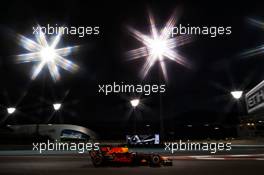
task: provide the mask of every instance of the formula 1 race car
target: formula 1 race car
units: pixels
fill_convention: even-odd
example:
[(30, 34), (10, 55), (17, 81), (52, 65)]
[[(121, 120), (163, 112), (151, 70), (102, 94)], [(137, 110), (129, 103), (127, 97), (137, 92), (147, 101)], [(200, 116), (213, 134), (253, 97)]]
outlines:
[(119, 165), (135, 165), (133, 166), (142, 165), (147, 165), (155, 167), (162, 166), (160, 165), (167, 166), (172, 166), (172, 160), (166, 157), (164, 157), (160, 155), (152, 153), (152, 154), (139, 153), (133, 152), (129, 152), (127, 147), (123, 147), (115, 146), (117, 147), (109, 146), (103, 146), (105, 147), (100, 147), (100, 149), (96, 151), (95, 150), (91, 151), (90, 152), (91, 159), (94, 166), (97, 167), (107, 165), (114, 165), (112, 164)]

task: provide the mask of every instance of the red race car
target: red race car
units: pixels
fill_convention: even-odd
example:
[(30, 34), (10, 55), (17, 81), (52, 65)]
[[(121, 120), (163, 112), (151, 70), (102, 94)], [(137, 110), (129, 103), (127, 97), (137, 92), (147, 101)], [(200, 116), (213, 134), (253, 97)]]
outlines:
[(96, 167), (112, 164), (139, 165), (147, 165), (155, 167), (163, 165), (164, 166), (172, 166), (172, 160), (166, 157), (162, 156), (158, 154), (147, 154), (143, 153), (129, 152), (127, 147), (116, 146), (102, 146), (104, 147), (100, 147), (100, 149), (96, 151), (91, 151), (90, 154), (93, 164)]

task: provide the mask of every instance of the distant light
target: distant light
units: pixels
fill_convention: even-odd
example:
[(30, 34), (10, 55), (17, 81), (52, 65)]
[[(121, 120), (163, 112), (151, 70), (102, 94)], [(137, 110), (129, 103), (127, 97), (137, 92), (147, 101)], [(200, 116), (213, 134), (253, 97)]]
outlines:
[(247, 122), (247, 126), (250, 126), (252, 124), (248, 123)]
[(146, 127), (150, 127), (149, 123), (148, 125), (147, 123)]
[(9, 114), (13, 114), (16, 110), (16, 108), (12, 107), (11, 107), (7, 108), (8, 115)]
[(54, 110), (58, 111), (61, 107), (61, 104), (59, 103), (55, 103), (54, 105), (53, 103)]
[(216, 127), (213, 129), (218, 130), (219, 130), (219, 127)]
[(204, 124), (204, 126), (208, 127), (210, 125), (208, 124)]
[(48, 126), (52, 126), (52, 124), (48, 124)]
[(192, 127), (192, 125), (187, 125), (187, 127)]
[(242, 97), (243, 91), (232, 91), (231, 94), (233, 97), (233, 98), (238, 99), (240, 99)]
[(134, 99), (130, 101), (130, 102), (133, 108), (134, 106), (134, 108), (137, 107), (139, 105), (140, 101), (139, 99)]
[(253, 123), (251, 123), (251, 126), (255, 126), (255, 124)]
[(260, 120), (260, 121), (257, 122), (262, 123), (264, 122)]

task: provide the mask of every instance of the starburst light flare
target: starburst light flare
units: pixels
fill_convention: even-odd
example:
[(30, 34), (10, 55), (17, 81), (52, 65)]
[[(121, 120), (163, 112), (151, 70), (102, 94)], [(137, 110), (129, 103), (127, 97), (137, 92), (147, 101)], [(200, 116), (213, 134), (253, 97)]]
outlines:
[(78, 48), (78, 46), (69, 47), (61, 48), (57, 49), (56, 47), (58, 44), (62, 36), (61, 31), (52, 39), (50, 44), (48, 42), (45, 35), (42, 31), (43, 30), (39, 30), (35, 36), (36, 37), (36, 41), (34, 41), (25, 37), (21, 35), (18, 35), (18, 37), (20, 44), (27, 50), (31, 52), (29, 53), (17, 55), (17, 60), (16, 58), (17, 63), (39, 62), (35, 67), (33, 70), (33, 75), (32, 73), (31, 79), (34, 80), (39, 74), (43, 69), (46, 65), (47, 66), (49, 71), (52, 78), (55, 82), (59, 80), (60, 79), (60, 75), (58, 67), (60, 67), (68, 71), (72, 72), (76, 72), (79, 68), (79, 66), (69, 60), (64, 58), (65, 57), (71, 54), (72, 51)]
[[(250, 57), (262, 54), (264, 54), (264, 44), (260, 45), (256, 47), (246, 51), (241, 54), (242, 57)], [(264, 22), (251, 18), (248, 19), (248, 20), (250, 24), (251, 24), (262, 29), (264, 29)]]
[(136, 59), (146, 57), (146, 61), (141, 72), (143, 79), (147, 75), (153, 65), (157, 62), (160, 64), (164, 78), (167, 82), (167, 74), (165, 62), (165, 59), (168, 59), (177, 62), (177, 63), (190, 68), (190, 65), (184, 57), (179, 54), (175, 48), (182, 46), (190, 42), (190, 36), (178, 36), (171, 38), (171, 30), (176, 24), (175, 12), (167, 22), (165, 26), (159, 32), (156, 26), (153, 15), (149, 11), (149, 17), (151, 32), (150, 36), (144, 34), (130, 27), (128, 28), (134, 38), (135, 38), (139, 41), (145, 45), (140, 48), (132, 50), (128, 52), (128, 56), (132, 59)]

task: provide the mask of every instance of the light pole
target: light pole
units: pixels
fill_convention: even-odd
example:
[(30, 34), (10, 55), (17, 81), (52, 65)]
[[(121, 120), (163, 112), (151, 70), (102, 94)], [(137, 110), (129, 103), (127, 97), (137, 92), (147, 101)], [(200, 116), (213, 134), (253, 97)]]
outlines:
[[(176, 25), (177, 19), (174, 12), (167, 22), (164, 27), (159, 29), (156, 24), (153, 16), (149, 11), (150, 32), (152, 34), (146, 35), (137, 30), (133, 28), (129, 27), (129, 30), (133, 36), (143, 44), (143, 47), (138, 48), (132, 50), (128, 52), (129, 57), (133, 59), (141, 58), (145, 58), (146, 61), (141, 72), (142, 78), (144, 79), (155, 64), (158, 63), (165, 81), (167, 82), (168, 80), (166, 65), (166, 61), (170, 60), (175, 62), (185, 67), (191, 68), (192, 66), (188, 60), (179, 54), (177, 48), (191, 42), (190, 36), (177, 36), (171, 38), (170, 33), (167, 29), (171, 28)], [(159, 92), (159, 96), (160, 96), (159, 100), (160, 104), (159, 114), (160, 118), (160, 135), (163, 139), (164, 132), (163, 107), (162, 102), (163, 104), (161, 92)], [(161, 84), (160, 75), (161, 73), (159, 73), (159, 84)]]
[(0, 125), (1, 127), (3, 123), (4, 125), (4, 123), (8, 118), (10, 115), (15, 114), (13, 113), (17, 110), (16, 109), (15, 107), (7, 107), (6, 110), (7, 114), (2, 118), (0, 120)]
[[(133, 108), (133, 113), (135, 113), (136, 106), (137, 107), (140, 103), (140, 99), (136, 98), (131, 100), (130, 99), (130, 103)], [(136, 135), (136, 131), (137, 125), (136, 127), (137, 118), (135, 117), (138, 117), (134, 114), (135, 115), (134, 118), (134, 131)]]
[[(230, 92), (232, 96), (236, 101), (237, 99), (237, 102), (241, 102), (239, 101), (242, 97), (243, 93), (243, 91), (239, 90), (234, 90), (236, 91), (232, 91)], [(240, 107), (237, 103), (238, 111), (238, 115), (239, 125), (241, 122), (241, 115), (240, 117), (241, 114)], [(239, 132), (240, 128), (237, 128), (237, 135), (239, 135)]]
[(55, 103), (53, 104), (54, 112), (53, 114), (55, 115), (55, 119), (58, 119), (59, 122), (61, 122), (60, 119), (61, 121), (60, 111), (62, 107), (62, 104), (60, 103)]
[(54, 110), (47, 120), (48, 124), (52, 119), (53, 118), (55, 118), (57, 113), (59, 113), (60, 109), (61, 111), (62, 105), (61, 103), (53, 103), (52, 106), (53, 106), (53, 110)]
[[(241, 99), (243, 95), (243, 91), (239, 90), (234, 90), (236, 91), (231, 91), (230, 93), (235, 100), (237, 100), (237, 102), (241, 102), (239, 100)], [(240, 106), (238, 106), (239, 114), (240, 112), (240, 108), (239, 110)], [(239, 119), (240, 121), (240, 116)]]

